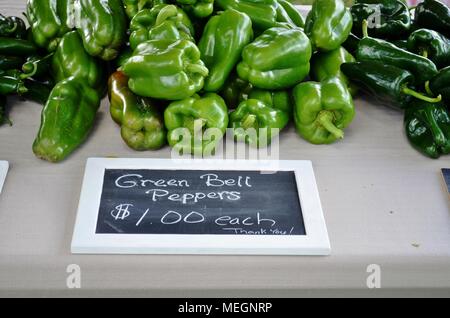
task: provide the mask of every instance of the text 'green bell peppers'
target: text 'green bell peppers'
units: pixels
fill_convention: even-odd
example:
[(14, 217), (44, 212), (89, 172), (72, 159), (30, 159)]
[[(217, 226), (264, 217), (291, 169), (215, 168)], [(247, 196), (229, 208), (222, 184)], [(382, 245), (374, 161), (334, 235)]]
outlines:
[(431, 90), (430, 94), (438, 95), (442, 95), (443, 99), (446, 101), (447, 105), (450, 105), (450, 66), (440, 70), (440, 71), (429, 83), (429, 90)]
[(83, 81), (91, 87), (101, 91), (104, 85), (104, 73), (102, 63), (87, 53), (84, 49), (82, 41), (79, 35), (75, 30), (66, 34), (62, 39), (52, 59), (52, 74), (56, 81), (58, 82), (71, 77), (74, 77)]
[(175, 42), (167, 40), (155, 40), (142, 43), (137, 48), (132, 57), (125, 62), (122, 68), (123, 72), (130, 78), (129, 82), (129, 86), (132, 91), (139, 96), (170, 100), (178, 100), (187, 98), (192, 96), (203, 88), (205, 78), (209, 72), (200, 58), (200, 52), (196, 45), (192, 42), (187, 40), (180, 40)]
[(218, 144), (222, 139), (225, 133), (229, 123), (228, 110), (223, 99), (218, 95), (213, 93), (209, 93), (201, 97), (196, 95), (187, 99), (171, 103), (166, 109), (164, 115), (165, 125), (168, 131), (168, 141), (170, 146), (174, 148), (177, 152), (181, 152), (184, 154), (190, 154), (206, 156), (213, 154), (216, 150)]
[(439, 32), (443, 34), (448, 37), (450, 37), (450, 9), (447, 5), (442, 2), (434, 0), (425, 0), (417, 5), (415, 11), (414, 24), (416, 28), (422, 28), (434, 30)]
[(419, 29), (412, 33), (409, 37), (407, 42), (408, 50), (417, 54), (422, 55), (435, 63), (437, 67), (441, 68), (442, 67), (450, 66), (450, 39), (435, 31), (426, 29)]
[(308, 82), (300, 84), (294, 88), (293, 92), (294, 104), (294, 118), (296, 127), (299, 135), (312, 144), (330, 144), (339, 139), (344, 139), (344, 129), (348, 127), (354, 119), (355, 113), (355, 109), (352, 97), (345, 85), (339, 78), (330, 78), (320, 83), (316, 82)]
[(240, 59), (243, 50), (246, 45), (250, 43), (253, 38), (253, 32), (250, 18), (245, 14), (232, 10), (227, 10), (211, 18), (205, 27), (202, 37), (199, 42), (198, 47), (201, 53), (201, 57), (209, 71), (209, 74), (205, 81), (204, 90), (210, 92), (216, 92), (222, 89), (228, 77)]
[(406, 109), (404, 122), (406, 134), (412, 146), (421, 153), (432, 158), (438, 158), (442, 155), (446, 154), (450, 154), (450, 113), (442, 103), (436, 104), (432, 104), (420, 101), (415, 101)]
[(46, 49), (50, 52), (56, 50), (59, 41), (63, 35), (71, 30), (74, 26), (70, 26), (70, 12), (73, 8), (73, 3), (69, 0), (28, 0), (27, 7), (27, 17), (31, 27), (34, 42), (40, 47)]
[(130, 38), (130, 45), (133, 50), (140, 44), (149, 40), (174, 40), (185, 39), (192, 40), (194, 35), (194, 28), (189, 18), (183, 10), (173, 5), (160, 4), (150, 9), (145, 9), (136, 14), (130, 24), (130, 29), (131, 33)]
[(276, 136), (285, 128), (289, 121), (289, 113), (273, 108), (262, 101), (257, 99), (249, 99), (242, 102), (235, 111), (230, 114), (230, 126), (233, 130), (233, 135), (236, 141), (245, 142), (254, 147), (265, 147), (271, 143), (272, 139)]
[(316, 0), (313, 5), (311, 10), (307, 17), (305, 25), (305, 32), (310, 38), (314, 48), (323, 51), (330, 51), (339, 48), (347, 39), (352, 29), (353, 22), (351, 13), (349, 9), (345, 7), (343, 0)]
[(81, 36), (86, 51), (91, 55), (102, 59), (108, 61), (115, 59), (119, 53), (120, 48), (126, 41), (126, 34), (127, 28), (126, 17), (121, 0), (105, 0), (101, 1), (95, 0), (79, 0), (80, 16), (78, 30)]
[(351, 84), (350, 80), (343, 74), (340, 68), (343, 63), (348, 63), (355, 62), (355, 59), (345, 48), (341, 47), (335, 50), (327, 52), (319, 52), (314, 55), (311, 61), (311, 74), (313, 79), (320, 82), (328, 78), (332, 77), (336, 77), (342, 80), (347, 86), (352, 96), (355, 96), (357, 92), (357, 87)]
[(215, 2), (220, 9), (224, 10), (233, 9), (239, 12), (245, 13), (249, 16), (252, 21), (253, 27), (261, 31), (265, 31), (265, 30), (273, 27), (278, 26), (277, 19), (277, 4), (276, 0), (215, 0)]
[(175, 3), (181, 6), (185, 11), (198, 18), (204, 18), (208, 17), (213, 14), (214, 8), (214, 0), (174, 0)]
[(411, 17), (409, 9), (405, 2), (401, 0), (359, 0), (351, 7), (351, 11), (353, 18), (353, 27), (352, 32), (357, 35), (362, 35), (361, 32), (363, 28), (363, 21), (366, 20), (369, 22), (368, 27), (371, 35), (377, 38), (390, 39), (402, 38), (408, 33), (411, 27)]
[(393, 44), (392, 44), (384, 40), (368, 37), (364, 37), (360, 42), (357, 50), (355, 54), (356, 59), (361, 62), (368, 61), (368, 62), (372, 61), (381, 62), (385, 64), (407, 70), (412, 73), (415, 77), (417, 84), (422, 84), (434, 77), (438, 72), (436, 65), (430, 60), (424, 57), (399, 48)]
[(100, 105), (100, 100), (97, 92), (82, 81), (80, 80), (71, 78), (58, 83), (54, 88), (42, 112), (41, 125), (36, 139), (33, 145), (33, 151), (38, 158), (52, 162), (59, 162), (63, 160), (82, 144), (86, 139), (94, 124), (97, 111)]
[(346, 76), (351, 79), (353, 83), (385, 105), (400, 109), (405, 109), (408, 105), (412, 98), (415, 98), (430, 102), (439, 102), (443, 97), (432, 98), (416, 92), (412, 88), (415, 81), (413, 76), (409, 71), (393, 66), (387, 65), (377, 61), (346, 63), (342, 64), (341, 69)]
[(237, 70), (239, 77), (249, 82), (254, 86), (261, 89), (276, 90), (285, 89), (293, 86), (301, 82), (308, 74), (310, 70), (310, 61), (312, 54), (311, 42), (301, 29), (290, 29), (278, 27), (280, 28), (272, 28), (267, 30), (253, 42), (245, 47), (242, 54), (243, 61), (237, 65)]
[(112, 117), (121, 127), (121, 135), (126, 144), (131, 148), (138, 151), (153, 150), (160, 149), (166, 142), (166, 132), (162, 116), (159, 112), (155, 101), (147, 98), (142, 98), (135, 95), (128, 89), (128, 78), (121, 72), (119, 71), (112, 74), (109, 80), (109, 88), (110, 110)]

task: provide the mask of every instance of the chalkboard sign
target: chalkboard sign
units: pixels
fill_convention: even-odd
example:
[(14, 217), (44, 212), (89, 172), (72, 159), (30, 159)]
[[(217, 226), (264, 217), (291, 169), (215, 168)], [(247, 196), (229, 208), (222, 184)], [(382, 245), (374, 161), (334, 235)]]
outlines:
[(105, 173), (96, 234), (191, 234), (208, 235), (213, 234), (236, 235), (306, 235), (295, 175), (294, 171), (281, 171), (269, 174), (258, 171), (225, 171), (159, 170), (113, 170), (107, 169)]
[(126, 159), (89, 159), (87, 166), (72, 245), (72, 253), (169, 254), (264, 254), (299, 255), (327, 255), (331, 251), (311, 163), (306, 161), (288, 161), (272, 162), (269, 167), (258, 161), (235, 161)]

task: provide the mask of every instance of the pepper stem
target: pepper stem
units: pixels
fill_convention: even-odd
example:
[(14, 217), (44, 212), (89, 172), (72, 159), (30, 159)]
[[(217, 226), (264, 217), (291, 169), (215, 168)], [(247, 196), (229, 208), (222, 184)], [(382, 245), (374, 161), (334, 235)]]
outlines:
[(156, 26), (161, 24), (170, 18), (178, 15), (178, 10), (176, 6), (172, 5), (167, 5), (169, 6), (165, 6), (159, 13), (156, 20), (155, 25)]
[(412, 96), (420, 100), (431, 103), (437, 103), (441, 101), (442, 99), (442, 95), (438, 95), (440, 96), (434, 98), (426, 96), (422, 94), (407, 87), (405, 87), (401, 90), (404, 94)]
[(335, 126), (333, 122), (334, 116), (332, 112), (328, 111), (322, 111), (318, 116), (317, 120), (319, 124), (334, 136), (338, 139), (343, 139), (344, 137), (344, 132), (340, 129)]
[(430, 83), (428, 80), (425, 84), (425, 90), (427, 94), (433, 96), (434, 94), (431, 89), (430, 87)]
[(368, 22), (365, 18), (362, 22), (362, 33), (364, 38), (369, 37), (368, 28)]
[(422, 49), (422, 55), (424, 58), (428, 58), (428, 51), (424, 49), (423, 51)]
[(244, 119), (242, 122), (242, 127), (246, 130), (254, 126), (255, 123), (257, 119), (256, 115), (252, 114), (248, 114)]
[(32, 77), (36, 74), (38, 68), (36, 63), (33, 63), (31, 64), (32, 68), (31, 72), (26, 72), (20, 75), (21, 80), (22, 79), (26, 79)]
[(15, 22), (14, 21), (13, 27), (9, 29), (4, 30), (8, 33), (13, 33), (17, 30), (18, 26), (19, 25)]
[(198, 64), (187, 64), (186, 66), (186, 70), (190, 73), (198, 73), (201, 75), (205, 77), (208, 76), (209, 72), (208, 67), (207, 69), (204, 65)]

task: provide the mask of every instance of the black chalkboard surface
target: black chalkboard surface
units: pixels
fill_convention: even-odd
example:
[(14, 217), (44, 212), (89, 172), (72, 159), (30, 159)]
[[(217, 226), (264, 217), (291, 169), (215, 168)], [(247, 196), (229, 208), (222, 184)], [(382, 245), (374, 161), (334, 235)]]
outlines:
[(304, 223), (295, 174), (293, 171), (281, 171), (269, 174), (263, 174), (258, 171), (206, 171), (184, 170), (134, 170), (106, 169), (103, 182), (103, 188), (96, 229), (96, 234), (171, 234), (216, 235), (306, 235)]

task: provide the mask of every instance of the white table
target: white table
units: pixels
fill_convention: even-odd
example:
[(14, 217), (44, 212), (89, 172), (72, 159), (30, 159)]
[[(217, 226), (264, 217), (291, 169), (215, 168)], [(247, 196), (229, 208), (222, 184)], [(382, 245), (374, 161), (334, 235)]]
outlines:
[[(358, 98), (357, 103), (357, 116), (344, 141), (330, 146), (313, 146), (300, 139), (292, 127), (281, 137), (281, 159), (308, 159), (313, 161), (332, 246), (332, 257), (136, 256), (74, 256), (70, 254), (70, 246), (86, 158), (107, 156), (169, 158), (169, 148), (156, 152), (137, 153), (130, 150), (121, 141), (118, 128), (109, 117), (107, 101), (103, 103), (96, 127), (86, 144), (64, 163), (56, 165), (37, 160), (30, 149), (39, 125), (41, 107), (35, 104), (15, 101), (11, 116), (15, 127), (0, 127), (0, 159), (9, 161), (11, 167), (0, 200), (0, 296), (34, 295), (47, 296), (109, 295), (122, 296), (304, 296), (327, 295), (450, 295), (450, 204), (440, 176), (440, 168), (450, 167), (450, 157), (434, 160), (427, 159), (411, 148), (404, 137), (401, 114), (393, 110), (369, 104)], [(367, 267), (371, 264), (380, 264), (382, 272), (382, 289), (377, 291), (366, 289)], [(66, 285), (66, 267), (71, 264), (80, 265), (82, 273), (82, 289), (70, 291)], [(17, 14), (24, 11), (25, 1), (3, 0), (0, 4), (0, 13)]]

